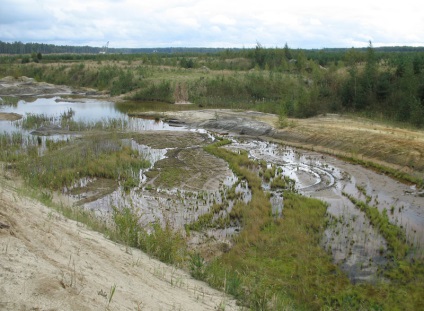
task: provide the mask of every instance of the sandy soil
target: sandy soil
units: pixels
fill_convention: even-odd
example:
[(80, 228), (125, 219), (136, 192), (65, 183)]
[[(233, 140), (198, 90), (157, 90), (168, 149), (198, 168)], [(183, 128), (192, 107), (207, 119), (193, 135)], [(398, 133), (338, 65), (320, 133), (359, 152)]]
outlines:
[[(6, 180), (2, 173), (0, 180), (0, 310), (221, 310), (236, 310), (235, 302), (220, 292), (210, 288), (203, 283), (192, 279), (187, 273), (150, 258), (142, 252), (112, 242), (100, 234), (89, 230), (79, 223), (67, 219), (49, 208), (18, 193), (11, 180)], [(110, 290), (115, 285), (116, 289), (109, 304)]]
[(20, 120), (22, 117), (22, 115), (15, 113), (4, 113), (0, 112), (0, 121), (13, 121)]

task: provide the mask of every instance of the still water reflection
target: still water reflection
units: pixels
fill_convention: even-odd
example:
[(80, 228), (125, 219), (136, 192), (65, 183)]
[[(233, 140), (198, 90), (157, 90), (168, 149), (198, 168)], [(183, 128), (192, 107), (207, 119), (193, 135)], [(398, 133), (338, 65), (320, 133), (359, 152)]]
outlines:
[[(129, 130), (137, 131), (144, 130), (187, 130), (182, 127), (173, 127), (168, 124), (161, 121), (141, 119), (129, 117), (125, 112), (118, 110), (115, 103), (103, 100), (82, 98), (74, 100), (66, 100), (59, 97), (53, 97), (49, 98), (38, 98), (34, 100), (19, 100), (15, 105), (10, 105), (0, 104), (0, 112), (7, 113), (16, 113), (22, 115), (25, 119), (29, 114), (44, 115), (53, 119), (53, 123), (60, 122), (60, 116), (72, 110), (73, 114), (73, 121), (78, 122), (92, 123), (99, 122), (105, 122), (111, 119), (120, 119), (127, 125)], [(16, 131), (19, 123), (23, 121), (0, 121), (0, 133)]]

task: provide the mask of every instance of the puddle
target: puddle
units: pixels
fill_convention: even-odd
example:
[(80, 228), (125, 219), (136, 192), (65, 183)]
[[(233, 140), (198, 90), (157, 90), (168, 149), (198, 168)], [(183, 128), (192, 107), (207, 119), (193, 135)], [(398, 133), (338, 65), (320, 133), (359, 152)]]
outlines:
[[(101, 217), (108, 218), (112, 211), (112, 206), (119, 208), (130, 206), (140, 214), (142, 225), (147, 228), (154, 223), (158, 222), (164, 225), (168, 223), (175, 229), (184, 229), (185, 225), (195, 222), (199, 216), (206, 214), (214, 204), (219, 204), (228, 203), (228, 206), (222, 215), (231, 211), (233, 201), (227, 198), (228, 191), (237, 184), (235, 191), (243, 201), (248, 202), (251, 198), (251, 194), (246, 183), (238, 183), (238, 178), (233, 174), (228, 176), (219, 188), (215, 190), (188, 191), (176, 189), (153, 189), (149, 190), (143, 187), (133, 189), (127, 194), (120, 187), (112, 193), (95, 201), (84, 204), (84, 208), (92, 210)], [(209, 236), (213, 236), (220, 239), (229, 239), (234, 233), (238, 231), (236, 227), (229, 227), (225, 229), (209, 230)]]
[[(375, 206), (382, 212), (386, 209), (391, 222), (404, 228), (408, 240), (417, 250), (418, 256), (422, 256), (422, 251), (424, 244), (424, 199), (416, 195), (412, 191), (408, 191), (409, 186), (397, 182), (387, 177), (365, 169), (359, 166), (348, 164), (331, 157), (312, 152), (304, 151), (300, 152), (296, 149), (262, 141), (235, 141), (228, 148), (234, 150), (244, 149), (248, 151), (251, 158), (265, 161), (269, 165), (273, 165), (280, 169), (283, 174), (296, 181), (296, 190), (303, 195), (320, 199), (328, 203), (328, 211), (332, 225), (326, 230), (323, 245), (332, 255), (336, 263), (339, 263), (353, 281), (370, 280), (377, 274), (378, 269), (386, 263), (385, 252), (387, 248), (385, 240), (369, 222), (365, 214), (355, 207), (347, 198), (342, 195), (343, 191), (365, 201), (366, 197), (357, 190), (357, 185), (364, 186), (368, 195), (372, 198), (369, 204)], [(281, 193), (271, 191), (271, 201), (274, 213), (280, 214), (283, 200)], [(270, 191), (266, 184), (265, 190)]]
[[(280, 175), (288, 176), (295, 181), (295, 190), (304, 195), (320, 199), (328, 203), (328, 211), (330, 224), (321, 243), (332, 255), (335, 262), (339, 263), (353, 281), (371, 280), (376, 274), (379, 268), (387, 262), (384, 256), (387, 247), (386, 242), (368, 221), (366, 216), (341, 194), (345, 192), (378, 208), (380, 212), (386, 210), (390, 221), (404, 229), (408, 240), (417, 249), (416, 256), (423, 256), (424, 242), (424, 198), (418, 195), (417, 190), (393, 180), (388, 177), (319, 153), (310, 152), (261, 141), (235, 141), (226, 147), (234, 151), (247, 150), (251, 158), (265, 161), (268, 166), (273, 166)], [(188, 190), (154, 188), (149, 184), (144, 170), (140, 172), (140, 185), (126, 193), (119, 186), (107, 184), (115, 190), (96, 193), (77, 191), (77, 188), (84, 189), (95, 183), (107, 187), (105, 182), (84, 179), (66, 191), (82, 202), (84, 208), (92, 210), (101, 217), (110, 218), (112, 207), (131, 206), (140, 213), (142, 224), (148, 228), (153, 222), (170, 223), (175, 229), (184, 229), (185, 225), (196, 221), (198, 217), (209, 212), (212, 205), (227, 202), (226, 208), (219, 215), (224, 216), (231, 211), (234, 201), (226, 199), (230, 189), (235, 186), (236, 198), (248, 203), (251, 199), (251, 194), (247, 184), (241, 181), (233, 174), (221, 181), (221, 185), (214, 190), (186, 191)], [(183, 126), (172, 126), (159, 120), (130, 117), (115, 108), (115, 104), (110, 102), (83, 98), (76, 101), (63, 101), (59, 96), (50, 98), (38, 98), (33, 101), (20, 100), (12, 105), (0, 105), (0, 112), (17, 113), (27, 117), (29, 113), (36, 114), (44, 114), (52, 118), (52, 123), (58, 123), (61, 115), (72, 110), (72, 117), (76, 122), (97, 123), (115, 122), (122, 129), (136, 132), (151, 131), (191, 131)], [(128, 138), (125, 142), (151, 163), (151, 170), (157, 161), (164, 159), (169, 149), (154, 149)], [(73, 139), (73, 135), (54, 135), (46, 137), (28, 135), (33, 129), (23, 130), (23, 144), (39, 145), (39, 156), (44, 153), (49, 140), (64, 140)], [(270, 193), (270, 199), (274, 215), (279, 218), (282, 214), (284, 198), (281, 190), (272, 190), (270, 184), (264, 184), (264, 190)], [(206, 237), (226, 242), (241, 229), (236, 226), (225, 228), (205, 230)], [(0, 132), (14, 133), (19, 130), (24, 120), (0, 122)], [(202, 133), (208, 133), (203, 130), (190, 130)], [(86, 199), (93, 194), (94, 200)], [(365, 190), (359, 191), (358, 186)]]

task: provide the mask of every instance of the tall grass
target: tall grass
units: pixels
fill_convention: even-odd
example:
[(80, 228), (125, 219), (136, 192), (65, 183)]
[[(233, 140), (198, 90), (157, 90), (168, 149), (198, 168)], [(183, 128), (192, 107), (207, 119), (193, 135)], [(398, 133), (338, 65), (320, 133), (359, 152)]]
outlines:
[(139, 101), (157, 101), (162, 102), (173, 103), (175, 100), (173, 96), (174, 92), (174, 88), (172, 87), (170, 82), (165, 80), (158, 83), (151, 83), (146, 87), (139, 90), (136, 93), (129, 97), (129, 99)]
[[(13, 132), (9, 133), (5, 132), (2, 134), (0, 134), (0, 161), (8, 162), (15, 165), (21, 161), (26, 160), (30, 152), (36, 151), (38, 145), (38, 141), (36, 137), (32, 136), (25, 136), (20, 132)], [(35, 154), (37, 155), (37, 151)]]
[(163, 228), (159, 223), (155, 223), (150, 231), (150, 232), (140, 225), (140, 213), (130, 205), (120, 209), (113, 207), (113, 219), (115, 226), (115, 239), (124, 243), (128, 246), (135, 247), (140, 249), (164, 262), (179, 265), (183, 263), (188, 253), (184, 238), (181, 234), (173, 230), (168, 223)]
[(58, 190), (64, 187), (71, 187), (80, 179), (84, 177), (93, 177), (113, 179), (124, 183), (130, 181), (138, 181), (140, 169), (149, 167), (150, 163), (139, 156), (138, 152), (123, 144), (121, 140), (110, 134), (86, 137), (81, 140), (71, 140), (68, 145), (58, 149), (53, 149), (42, 157), (34, 156), (18, 163), (18, 169), (26, 181), (33, 186)]

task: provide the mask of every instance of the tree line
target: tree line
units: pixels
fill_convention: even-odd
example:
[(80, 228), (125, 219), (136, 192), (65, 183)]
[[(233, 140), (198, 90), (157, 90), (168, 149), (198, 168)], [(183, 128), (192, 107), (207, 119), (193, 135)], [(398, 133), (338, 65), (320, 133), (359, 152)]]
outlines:
[[(259, 42), (254, 49), (204, 49), (184, 48), (162, 49), (155, 52), (135, 53), (86, 54), (82, 53), (44, 54), (48, 45), (43, 45), (0, 42), (1, 49), (5, 46), (18, 48), (23, 45), (30, 54), (4, 55), (0, 57), (0, 73), (9, 74), (13, 68), (11, 64), (29, 64), (18, 68), (21, 73), (45, 81), (64, 84), (81, 83), (85, 86), (108, 89), (115, 94), (122, 94), (132, 90), (137, 90), (135, 99), (163, 100), (172, 101), (175, 88), (182, 86), (186, 89), (189, 98), (205, 107), (232, 107), (253, 109), (295, 117), (309, 117), (323, 113), (358, 113), (370, 117), (409, 123), (418, 127), (424, 127), (424, 47), (394, 47), (374, 48), (371, 43), (365, 48), (306, 50), (289, 48), (286, 43), (283, 48), (265, 48)], [(181, 81), (154, 81), (145, 74), (156, 65), (182, 71)], [(31, 66), (35, 62), (49, 63), (54, 62), (69, 63), (69, 68), (56, 71), (52, 68)], [(109, 65), (102, 65), (102, 61), (112, 62), (126, 60), (125, 68), (110, 70)], [(93, 70), (81, 65), (85, 60), (95, 60), (99, 65), (99, 69)], [(204, 75), (197, 80), (189, 78), (190, 70), (202, 69)], [(231, 75), (220, 75), (219, 70), (231, 71)], [(132, 67), (133, 60), (140, 64), (137, 68)], [(213, 70), (215, 74), (207, 75), (208, 70)]]
[[(33, 53), (52, 54), (97, 54), (105, 51), (103, 47), (82, 46), (64, 45), (59, 45), (40, 43), (24, 43), (19, 41), (11, 42), (6, 42), (0, 41), (0, 54), (29, 54)], [(166, 48), (108, 48), (108, 53), (136, 54), (139, 53), (164, 53), (168, 54), (181, 53), (215, 53), (225, 50), (222, 48), (206, 48), (198, 47), (200, 48), (177, 47), (168, 47)]]

